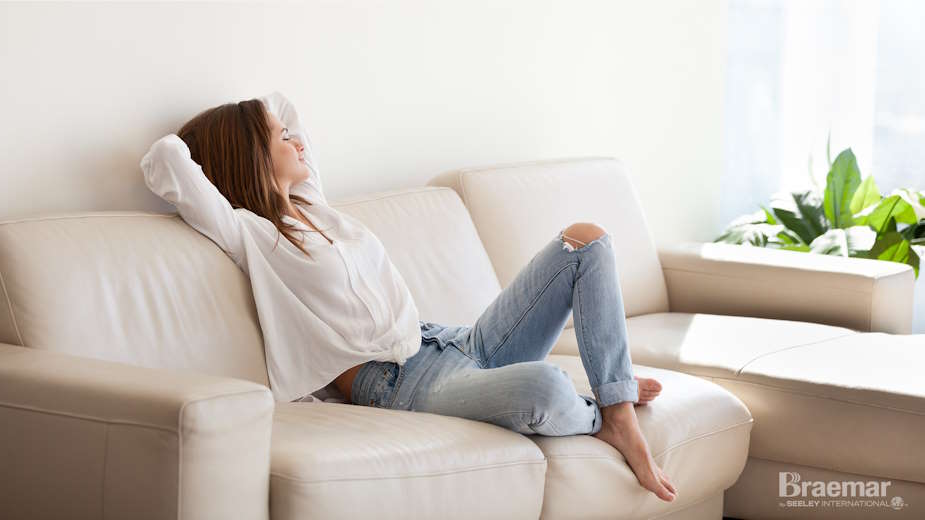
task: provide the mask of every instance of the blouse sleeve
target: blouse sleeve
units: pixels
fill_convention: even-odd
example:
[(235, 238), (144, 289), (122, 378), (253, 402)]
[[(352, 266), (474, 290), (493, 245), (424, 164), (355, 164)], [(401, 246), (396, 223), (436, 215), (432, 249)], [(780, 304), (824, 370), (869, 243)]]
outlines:
[(186, 143), (175, 134), (169, 134), (155, 142), (143, 158), (140, 164), (144, 174), (145, 183), (152, 192), (174, 205), (183, 219), (192, 227), (213, 241), (237, 263), (243, 258), (242, 224), (239, 216), (215, 185), (211, 183), (205, 175), (201, 166), (194, 161)]
[(304, 197), (310, 200), (314, 198), (320, 198), (323, 204), (327, 205), (327, 200), (323, 192), (321, 177), (318, 170), (312, 143), (293, 104), (279, 91), (275, 91), (260, 98), (270, 112), (274, 114), (289, 131), (290, 136), (297, 138), (304, 146), (304, 161), (310, 170), (310, 174), (307, 180), (290, 188), (290, 192)]

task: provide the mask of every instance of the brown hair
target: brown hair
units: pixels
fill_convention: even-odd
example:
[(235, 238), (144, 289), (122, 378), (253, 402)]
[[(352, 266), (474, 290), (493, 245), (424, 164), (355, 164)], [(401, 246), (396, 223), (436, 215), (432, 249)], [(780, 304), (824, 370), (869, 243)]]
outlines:
[[(286, 207), (286, 201), (278, 190), (272, 168), (269, 119), (266, 107), (258, 98), (245, 101), (225, 104), (205, 110), (183, 125), (177, 134), (187, 145), (190, 150), (192, 159), (201, 166), (205, 175), (227, 199), (233, 208), (244, 208), (272, 222), (280, 233), (307, 255), (311, 256), (295, 238), (293, 231), (296, 227), (282, 221), (281, 215)], [(311, 205), (309, 201), (291, 193), (288, 198), (295, 203)]]

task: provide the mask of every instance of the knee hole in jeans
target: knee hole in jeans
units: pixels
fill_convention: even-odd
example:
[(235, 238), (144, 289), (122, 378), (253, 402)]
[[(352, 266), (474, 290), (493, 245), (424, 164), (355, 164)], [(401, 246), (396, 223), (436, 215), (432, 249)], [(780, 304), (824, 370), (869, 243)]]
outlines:
[(563, 248), (567, 251), (574, 251), (582, 248), (606, 235), (607, 231), (603, 228), (593, 223), (575, 223), (561, 230), (559, 234), (559, 238), (562, 243)]

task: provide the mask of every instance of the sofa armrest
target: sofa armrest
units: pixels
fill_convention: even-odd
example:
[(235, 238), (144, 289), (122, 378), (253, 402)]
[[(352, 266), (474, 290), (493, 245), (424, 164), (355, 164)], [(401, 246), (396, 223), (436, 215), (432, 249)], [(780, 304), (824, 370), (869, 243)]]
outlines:
[(672, 247), (659, 247), (659, 257), (667, 285), (670, 311), (748, 316), (814, 322), (841, 326), (860, 331), (908, 334), (912, 331), (914, 272), (910, 266), (894, 262), (852, 258), (720, 243), (683, 243)]
[(162, 369), (152, 369), (0, 343), (0, 455), (4, 469), (0, 481), (0, 518), (195, 518), (199, 519), (268, 518), (271, 427), (275, 403), (268, 387), (244, 380)]

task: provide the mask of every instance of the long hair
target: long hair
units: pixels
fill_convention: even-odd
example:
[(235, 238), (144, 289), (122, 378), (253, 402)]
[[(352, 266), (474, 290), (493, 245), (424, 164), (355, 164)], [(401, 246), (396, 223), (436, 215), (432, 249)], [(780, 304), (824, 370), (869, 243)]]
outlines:
[[(245, 101), (225, 104), (205, 110), (183, 125), (177, 134), (187, 145), (190, 150), (192, 159), (201, 166), (205, 175), (227, 199), (233, 208), (244, 208), (272, 222), (278, 230), (276, 248), (280, 232), (294, 245), (310, 257), (308, 252), (295, 237), (295, 226), (282, 221), (281, 215), (287, 207), (284, 197), (278, 190), (273, 172), (270, 150), (270, 130), (267, 109), (258, 98)], [(313, 204), (298, 195), (290, 194), (289, 199), (294, 203)]]

